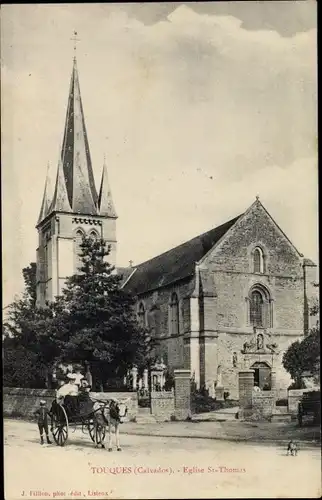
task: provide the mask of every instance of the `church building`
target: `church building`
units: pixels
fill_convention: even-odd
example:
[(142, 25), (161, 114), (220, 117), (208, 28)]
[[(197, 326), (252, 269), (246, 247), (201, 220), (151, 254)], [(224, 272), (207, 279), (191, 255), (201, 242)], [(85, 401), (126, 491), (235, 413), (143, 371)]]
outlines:
[[(310, 328), (309, 308), (315, 296), (316, 265), (300, 253), (273, 219), (257, 197), (253, 204), (241, 214), (219, 226), (137, 266), (116, 269), (123, 277), (122, 286), (136, 297), (138, 321), (151, 329), (152, 334), (158, 341), (158, 354), (171, 370), (179, 368), (188, 369), (198, 388), (206, 388), (212, 393), (215, 386), (221, 385), (233, 398), (238, 398), (238, 371), (244, 368), (254, 369), (256, 383), (262, 388), (271, 386), (273, 376), (280, 394), (284, 394), (291, 380), (282, 366), (282, 355), (291, 343), (302, 338)], [(76, 60), (74, 57), (63, 143), (53, 195), (47, 178), (37, 227), (39, 235), (39, 246), (37, 250), (37, 301), (40, 306), (60, 294), (67, 277), (76, 272), (79, 261), (79, 244), (84, 234), (102, 238), (112, 247), (108, 260), (114, 266), (116, 262), (116, 214), (108, 181), (106, 165), (104, 163), (99, 193), (96, 191), (81, 99)]]

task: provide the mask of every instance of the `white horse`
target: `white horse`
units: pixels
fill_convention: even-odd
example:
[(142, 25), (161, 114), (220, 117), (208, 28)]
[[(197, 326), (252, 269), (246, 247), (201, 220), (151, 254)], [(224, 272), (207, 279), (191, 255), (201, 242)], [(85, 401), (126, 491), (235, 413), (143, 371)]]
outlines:
[(112, 451), (112, 426), (115, 430), (116, 443), (117, 451), (121, 451), (119, 436), (119, 428), (120, 424), (124, 423), (128, 409), (126, 403), (112, 399), (108, 402), (95, 402), (93, 406), (94, 416), (94, 428), (95, 444), (97, 448), (100, 444), (105, 449), (104, 441), (107, 427), (108, 427), (109, 439), (108, 451)]

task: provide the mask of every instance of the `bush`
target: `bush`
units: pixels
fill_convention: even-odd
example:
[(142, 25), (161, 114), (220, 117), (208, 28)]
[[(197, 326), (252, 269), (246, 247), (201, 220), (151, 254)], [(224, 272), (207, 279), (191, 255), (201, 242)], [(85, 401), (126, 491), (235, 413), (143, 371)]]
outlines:
[(192, 402), (195, 413), (200, 413), (213, 411), (224, 408), (230, 408), (236, 406), (238, 406), (239, 402), (235, 400), (229, 399), (227, 397), (227, 392), (229, 398), (229, 394), (227, 390), (226, 396), (226, 400), (222, 401), (217, 401), (216, 399), (212, 398), (206, 394), (201, 391), (196, 391), (192, 396)]
[(138, 402), (138, 406), (141, 408), (149, 408), (150, 406), (150, 399), (139, 399)]
[(292, 390), (305, 389), (306, 387), (304, 381), (302, 379), (298, 379), (300, 380), (295, 381), (294, 380), (288, 388), (288, 390)]

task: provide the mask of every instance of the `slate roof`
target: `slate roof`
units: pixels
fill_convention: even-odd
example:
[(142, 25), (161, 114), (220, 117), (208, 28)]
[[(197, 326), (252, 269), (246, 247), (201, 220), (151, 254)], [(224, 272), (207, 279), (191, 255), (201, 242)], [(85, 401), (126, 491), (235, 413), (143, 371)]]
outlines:
[(124, 284), (128, 279), (135, 269), (136, 268), (130, 267), (118, 267), (117, 270), (117, 274), (121, 276), (122, 276), (121, 285), (125, 285)]
[(103, 169), (100, 188), (98, 202), (99, 214), (105, 216), (116, 218), (117, 216), (114, 205), (111, 191), (108, 179), (107, 168), (105, 160), (104, 161)]
[(76, 213), (96, 215), (98, 197), (95, 185), (85, 122), (80, 90), (76, 59), (74, 58), (65, 124), (64, 136), (61, 156), (69, 203), (72, 211)]
[(49, 192), (48, 181), (46, 182), (43, 199), (37, 226), (54, 211), (88, 215), (100, 215), (104, 217), (117, 217), (108, 181), (106, 164), (104, 163), (99, 198), (96, 190), (83, 109), (79, 81), (76, 58), (74, 56), (70, 85), (61, 154), (59, 160), (53, 197)]
[(141, 264), (135, 267), (135, 272), (126, 284), (124, 288), (128, 291), (136, 295), (160, 288), (193, 275), (195, 267), (195, 263), (199, 261), (226, 233), (236, 222), (242, 216), (239, 216), (172, 249)]

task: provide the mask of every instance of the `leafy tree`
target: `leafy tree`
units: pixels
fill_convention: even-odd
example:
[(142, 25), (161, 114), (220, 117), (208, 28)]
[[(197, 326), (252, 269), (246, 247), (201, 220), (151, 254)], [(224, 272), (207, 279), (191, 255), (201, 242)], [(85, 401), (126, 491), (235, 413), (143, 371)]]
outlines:
[[(285, 369), (291, 376), (295, 383), (293, 387), (301, 388), (303, 385), (302, 377), (304, 372), (310, 372), (315, 379), (319, 379), (320, 369), (320, 334), (319, 321), (317, 321), (315, 326), (311, 328), (309, 333), (303, 340), (292, 343), (284, 354), (282, 362)], [(319, 313), (319, 305), (316, 299), (310, 311), (310, 316), (317, 316)]]
[(36, 308), (36, 265), (32, 263), (22, 270), (25, 283), (25, 290), (21, 297), (16, 299), (8, 308), (8, 316), (3, 326), (4, 338), (3, 348), (4, 352), (4, 373), (5, 383), (11, 386), (18, 385), (24, 387), (50, 387), (50, 368), (57, 354), (57, 346), (55, 340), (48, 333), (48, 325), (53, 318), (54, 310), (54, 305), (43, 308)]
[(134, 298), (120, 288), (120, 277), (114, 273), (114, 269), (106, 260), (110, 249), (106, 247), (104, 240), (96, 240), (92, 238), (84, 237), (80, 247), (81, 265), (78, 272), (66, 280), (66, 285), (61, 297), (57, 300), (54, 310), (54, 316), (50, 323), (47, 323), (50, 336), (56, 341), (56, 346), (59, 353), (57, 360), (63, 362), (89, 362), (93, 378), (98, 382), (100, 387), (110, 378), (123, 377), (134, 364), (140, 368), (145, 365), (150, 353), (150, 344), (148, 332), (140, 327), (134, 313)]
[(45, 368), (39, 361), (37, 354), (19, 344), (16, 339), (6, 336), (5, 337), (3, 343), (3, 385), (7, 387), (18, 387), (39, 388), (43, 388), (45, 383)]
[(24, 268), (23, 269), (22, 271), (25, 284), (25, 289), (28, 297), (32, 305), (35, 306), (36, 304), (36, 285), (37, 281), (36, 274), (36, 263), (32, 262), (28, 267)]

